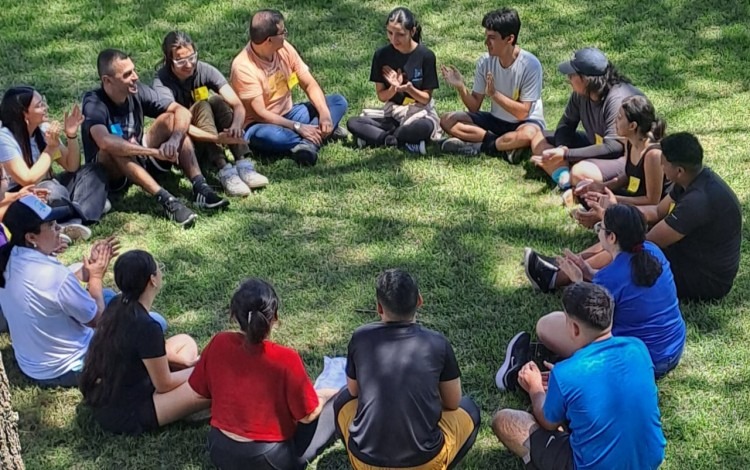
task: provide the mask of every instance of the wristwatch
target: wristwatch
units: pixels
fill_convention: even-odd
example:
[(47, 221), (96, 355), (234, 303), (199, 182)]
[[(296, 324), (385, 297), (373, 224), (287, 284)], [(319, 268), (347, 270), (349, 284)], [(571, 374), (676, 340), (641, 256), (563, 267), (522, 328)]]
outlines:
[(295, 132), (299, 132), (301, 128), (301, 123), (299, 122), (294, 122), (293, 127), (293, 128)]

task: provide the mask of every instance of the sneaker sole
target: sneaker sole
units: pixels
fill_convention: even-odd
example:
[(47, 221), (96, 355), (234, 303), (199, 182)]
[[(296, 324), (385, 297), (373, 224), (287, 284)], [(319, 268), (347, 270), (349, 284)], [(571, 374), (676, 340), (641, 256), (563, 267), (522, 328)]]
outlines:
[(222, 199), (222, 200), (218, 202), (213, 204), (203, 203), (194, 202), (195, 207), (199, 208), (200, 209), (207, 209), (211, 210), (223, 208), (228, 206), (229, 205), (229, 201), (225, 199)]
[(525, 332), (519, 332), (510, 340), (507, 346), (506, 351), (505, 359), (503, 363), (496, 373), (495, 382), (498, 389), (502, 391), (513, 391), (508, 387), (507, 387), (503, 380), (505, 376), (511, 369), (510, 363), (511, 359), (511, 355), (513, 347), (520, 337), (527, 333)]
[(542, 289), (536, 282), (530, 274), (529, 269), (529, 259), (533, 252), (532, 248), (526, 247), (524, 250), (524, 268), (526, 276), (528, 280), (536, 291), (541, 291)]
[(197, 214), (192, 214), (189, 218), (184, 221), (180, 222), (177, 221), (173, 219), (170, 219), (179, 226), (186, 228), (192, 226), (197, 218)]
[(91, 237), (92, 233), (90, 229), (82, 225), (76, 224), (71, 225), (67, 225), (62, 228), (62, 233), (66, 235), (73, 240), (87, 240)]

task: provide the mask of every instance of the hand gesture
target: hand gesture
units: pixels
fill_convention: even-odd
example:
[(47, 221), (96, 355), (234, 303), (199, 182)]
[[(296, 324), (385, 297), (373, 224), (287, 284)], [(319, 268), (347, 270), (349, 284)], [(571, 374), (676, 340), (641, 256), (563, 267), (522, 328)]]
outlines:
[(45, 140), (47, 145), (45, 150), (50, 156), (59, 148), (60, 144), (60, 137), (61, 127), (60, 123), (56, 121), (49, 122), (49, 124), (45, 132)]
[(604, 183), (599, 182), (595, 182), (589, 179), (586, 179), (579, 182), (576, 186), (574, 190), (574, 194), (579, 197), (583, 197), (586, 193), (591, 192), (596, 192), (600, 193), (604, 192), (605, 188)]
[[(84, 256), (83, 258), (84, 272), (88, 272), (88, 279), (103, 279), (112, 258), (112, 248), (110, 244), (100, 244), (97, 253), (96, 259), (92, 260), (91, 258)], [(92, 253), (95, 251), (92, 248)]]
[(321, 116), (319, 119), (319, 125), (318, 127), (322, 138), (328, 137), (333, 131), (333, 124), (332, 119), (329, 114), (329, 116)]
[(558, 265), (561, 271), (569, 278), (572, 283), (583, 282), (583, 277), (582, 270), (572, 261), (566, 257), (558, 257), (557, 259)]
[(603, 193), (595, 192), (588, 192), (585, 197), (586, 202), (597, 215), (600, 221), (603, 219), (605, 210), (612, 205), (616, 205), (617, 201), (616, 197), (610, 189), (605, 187)]
[(534, 392), (543, 391), (542, 375), (537, 365), (532, 361), (528, 361), (521, 369), (518, 374), (518, 383), (526, 392), (530, 394)]
[(494, 81), (494, 77), (492, 73), (488, 71), (485, 77), (486, 84), (485, 89), (485, 95), (491, 98), (495, 95), (496, 91)]
[[(242, 129), (228, 129), (223, 131), (218, 134), (217, 143), (224, 145), (242, 144), (246, 142), (242, 134)], [(236, 132), (239, 131), (239, 134)]]
[(601, 218), (596, 210), (592, 209), (586, 210), (576, 209), (571, 212), (571, 216), (581, 225), (586, 228), (592, 229), (596, 222), (600, 222)]
[(446, 67), (441, 65), (440, 69), (443, 77), (446, 82), (451, 86), (455, 88), (460, 88), (464, 86), (464, 80), (460, 72), (453, 66)]
[(84, 117), (82, 113), (78, 104), (74, 105), (69, 115), (66, 111), (64, 114), (63, 124), (65, 135), (68, 136), (77, 135), (79, 127), (84, 122)]
[(304, 139), (309, 141), (318, 146), (322, 146), (322, 137), (320, 129), (316, 126), (303, 124), (299, 129), (298, 134)]
[(159, 154), (158, 159), (170, 162), (175, 163), (177, 162), (179, 153), (180, 143), (174, 140), (176, 139), (170, 138), (159, 147)]
[(393, 87), (398, 89), (403, 83), (403, 75), (395, 70), (388, 66), (384, 66), (382, 70), (383, 77), (389, 85)]
[(564, 249), (564, 259), (571, 262), (574, 265), (581, 271), (582, 276), (582, 280), (590, 282), (593, 278), (596, 272), (580, 255), (575, 254), (568, 249)]

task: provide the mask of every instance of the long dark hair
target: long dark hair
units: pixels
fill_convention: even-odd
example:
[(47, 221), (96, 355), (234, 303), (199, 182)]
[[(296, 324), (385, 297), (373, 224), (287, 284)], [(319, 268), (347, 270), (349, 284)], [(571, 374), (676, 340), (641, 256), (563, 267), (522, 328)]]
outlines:
[(609, 61), (604, 74), (600, 76), (588, 76), (581, 74), (586, 80), (585, 93), (590, 99), (593, 94), (598, 96), (600, 101), (604, 101), (610, 90), (615, 86), (622, 83), (631, 83), (630, 79), (624, 75), (620, 73), (618, 69)]
[(663, 138), (666, 132), (666, 122), (662, 119), (656, 116), (655, 110), (651, 102), (644, 96), (638, 95), (634, 95), (624, 99), (622, 103), (623, 111), (628, 122), (635, 122), (637, 126), (637, 131), (639, 135), (646, 137), (652, 142), (657, 143)]
[(127, 346), (138, 339), (126, 335), (128, 324), (134, 321), (143, 308), (138, 303), (152, 276), (157, 273), (158, 267), (152, 255), (143, 250), (131, 250), (119, 256), (114, 267), (115, 283), (122, 293), (110, 302), (102, 316), (87, 352), (79, 387), (87, 404), (94, 407), (104, 406), (110, 403), (121, 388), (125, 369), (119, 365), (127, 361), (124, 353), (128, 350)]
[(408, 8), (402, 7), (397, 7), (389, 13), (386, 23), (386, 26), (391, 23), (400, 24), (405, 30), (410, 31), (414, 28), (414, 32), (411, 38), (417, 43), (421, 43), (422, 26), (417, 22), (412, 12)]
[(33, 167), (33, 163), (31, 151), (30, 138), (33, 137), (40, 152), (47, 146), (42, 132), (39, 127), (34, 131), (33, 136), (29, 135), (27, 126), (24, 115), (28, 110), (32, 102), (35, 89), (29, 86), (17, 86), (7, 90), (3, 96), (0, 106), (0, 120), (3, 126), (9, 129), (22, 150), (22, 157), (29, 168)]
[(644, 216), (636, 207), (622, 204), (618, 204), (607, 208), (603, 218), (605, 227), (608, 232), (614, 233), (617, 237), (617, 242), (622, 252), (632, 253), (631, 262), (631, 274), (634, 284), (638, 286), (649, 287), (653, 286), (664, 269), (656, 257), (644, 249), (648, 226)]
[(25, 235), (29, 233), (39, 234), (41, 230), (41, 224), (34, 229), (27, 230), (26, 232), (18, 234), (12, 233), (9, 241), (4, 246), (0, 247), (0, 288), (5, 288), (6, 282), (5, 273), (11, 254), (12, 249), (17, 246), (24, 247), (28, 247)]
[(171, 70), (174, 49), (182, 47), (189, 47), (193, 48), (194, 52), (197, 52), (197, 48), (188, 33), (179, 30), (175, 30), (170, 32), (165, 36), (161, 46), (163, 55), (161, 60), (158, 65), (162, 65), (166, 66)]
[(239, 323), (241, 330), (245, 333), (247, 341), (251, 344), (260, 344), (267, 338), (270, 332), (272, 322), (277, 319), (277, 315), (279, 304), (279, 299), (272, 285), (264, 280), (256, 278), (245, 279), (234, 293), (230, 305), (231, 316)]

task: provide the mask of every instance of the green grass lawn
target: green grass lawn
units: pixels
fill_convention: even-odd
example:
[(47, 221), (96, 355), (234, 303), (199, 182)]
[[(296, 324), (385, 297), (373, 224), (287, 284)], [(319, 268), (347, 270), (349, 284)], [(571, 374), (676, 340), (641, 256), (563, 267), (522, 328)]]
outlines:
[[(140, 191), (131, 189), (94, 231), (97, 238), (116, 233), (126, 248), (146, 248), (167, 265), (165, 288), (154, 306), (169, 319), (172, 333), (188, 332), (203, 346), (215, 332), (229, 327), (227, 308), (232, 289), (247, 275), (270, 279), (282, 298), (281, 323), (273, 338), (300, 351), (312, 377), (321, 372), (323, 355), (343, 355), (352, 330), (375, 317), (356, 310), (374, 308), (374, 279), (383, 268), (402, 267), (417, 275), (425, 301), (421, 322), (444, 333), (452, 341), (462, 368), (464, 391), (479, 401), (484, 425), (463, 469), (521, 469), (521, 464), (497, 442), (487, 424), (496, 407), (526, 407), (521, 396), (497, 392), (493, 375), (502, 361), (506, 342), (517, 330), (531, 330), (539, 316), (560, 306), (559, 296), (534, 294), (520, 266), (524, 245), (552, 254), (567, 246), (577, 250), (594, 241), (594, 235), (574, 225), (559, 204), (559, 196), (527, 165), (511, 166), (497, 159), (449, 157), (435, 154), (419, 157), (383, 150), (357, 151), (338, 143), (323, 150), (317, 167), (304, 170), (287, 161), (259, 166), (272, 185), (246, 200), (233, 200), (228, 212), (201, 215), (195, 228), (185, 232), (162, 218), (157, 205)], [(750, 3), (719, 1), (551, 0), (540, 2), (526, 0), (515, 3), (523, 22), (519, 43), (539, 57), (545, 69), (544, 103), (548, 125), (555, 126), (570, 91), (555, 67), (578, 47), (596, 45), (651, 98), (671, 130), (698, 133), (710, 165), (732, 185), (749, 216), (750, 175), (748, 104), (750, 100)], [(58, 117), (96, 83), (95, 57), (101, 48), (117, 46), (133, 54), (144, 83), (152, 80), (163, 36), (174, 26), (190, 32), (199, 46), (201, 57), (228, 73), (230, 61), (246, 41), (247, 20), (253, 9), (274, 5), (249, 1), (75, 0), (0, 0), (0, 89), (19, 83), (32, 84), (48, 97), (53, 114)], [(681, 365), (659, 384), (663, 424), (668, 443), (664, 469), (750, 469), (750, 297), (748, 244), (733, 292), (721, 303), (683, 305), (689, 331), (687, 348)], [(14, 362), (8, 336), (0, 334), (0, 349), (10, 376), (26, 464), (29, 469), (181, 469), (210, 467), (204, 446), (208, 425), (180, 424), (141, 438), (112, 437), (99, 431), (81, 407), (79, 391), (41, 390), (23, 379)], [(353, 112), (376, 103), (373, 84), (367, 82), (373, 50), (384, 43), (383, 21), (394, 4), (365, 0), (289, 0), (275, 5), (285, 13), (290, 36), (326, 91), (345, 94)], [(470, 79), (476, 59), (484, 51), (481, 15), (500, 4), (468, 1), (420, 0), (408, 4), (423, 22), (425, 43), (435, 51), (439, 64), (454, 64)], [(345, 451), (339, 443), (315, 463), (318, 469), (347, 468)], [(442, 84), (435, 96), (440, 112), (461, 108), (456, 93)], [(75, 246), (62, 258), (77, 262), (86, 246)], [(189, 196), (187, 183), (172, 182), (181, 196)]]

